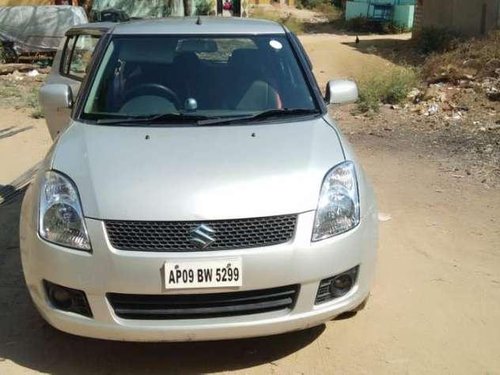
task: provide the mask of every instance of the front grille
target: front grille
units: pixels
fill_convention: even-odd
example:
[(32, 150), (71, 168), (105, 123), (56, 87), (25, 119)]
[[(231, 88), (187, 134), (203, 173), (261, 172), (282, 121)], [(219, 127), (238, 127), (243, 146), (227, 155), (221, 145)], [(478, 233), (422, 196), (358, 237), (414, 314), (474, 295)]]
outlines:
[(156, 320), (177, 319), (196, 319), (222, 317), (237, 316), (293, 309), (297, 298), (299, 289), (298, 285), (261, 290), (209, 294), (159, 295), (143, 295), (108, 293), (107, 297), (117, 316), (126, 319)]
[(297, 215), (285, 215), (257, 218), (252, 218), (228, 220), (204, 221), (106, 221), (105, 224), (109, 239), (113, 247), (121, 250), (144, 251), (197, 251), (201, 250), (193, 241), (192, 231), (202, 225), (211, 228), (214, 232), (209, 234), (215, 241), (202, 248), (205, 250), (237, 249), (270, 246), (290, 241), (294, 235)]

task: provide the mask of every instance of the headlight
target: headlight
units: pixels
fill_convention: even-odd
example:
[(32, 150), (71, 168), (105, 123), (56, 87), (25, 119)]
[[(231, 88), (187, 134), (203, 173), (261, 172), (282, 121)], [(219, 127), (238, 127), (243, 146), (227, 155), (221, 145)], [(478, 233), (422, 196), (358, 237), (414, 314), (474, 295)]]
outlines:
[(90, 250), (91, 248), (77, 189), (70, 179), (61, 174), (54, 171), (47, 171), (41, 185), (41, 190), (39, 210), (39, 233), (41, 237), (48, 241), (65, 246), (85, 250)]
[(313, 228), (312, 241), (318, 241), (347, 231), (355, 227), (360, 222), (360, 212), (358, 186), (354, 164), (349, 160), (338, 165), (329, 171), (324, 179), (321, 190)]

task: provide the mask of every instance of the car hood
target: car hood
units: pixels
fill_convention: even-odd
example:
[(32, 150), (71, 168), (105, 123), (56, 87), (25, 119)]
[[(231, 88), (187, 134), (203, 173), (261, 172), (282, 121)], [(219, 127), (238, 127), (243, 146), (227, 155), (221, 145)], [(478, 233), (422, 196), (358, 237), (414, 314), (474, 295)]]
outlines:
[(78, 189), (85, 216), (98, 219), (129, 220), (210, 220), (292, 214), (316, 209), (321, 183), (327, 171), (345, 159), (337, 131), (322, 118), (305, 121), (257, 125), (188, 127), (137, 127), (92, 125), (74, 122), (60, 138), (53, 155), (52, 168), (64, 173), (74, 181)]

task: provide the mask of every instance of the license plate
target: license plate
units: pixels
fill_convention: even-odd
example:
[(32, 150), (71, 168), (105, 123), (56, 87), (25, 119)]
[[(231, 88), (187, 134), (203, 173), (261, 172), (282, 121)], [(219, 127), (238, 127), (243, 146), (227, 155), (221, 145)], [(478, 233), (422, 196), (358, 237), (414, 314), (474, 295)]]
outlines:
[(165, 275), (165, 289), (171, 289), (209, 288), (241, 287), (243, 278), (242, 262), (241, 258), (231, 258), (229, 259), (207, 260), (183, 260), (167, 261), (164, 266)]

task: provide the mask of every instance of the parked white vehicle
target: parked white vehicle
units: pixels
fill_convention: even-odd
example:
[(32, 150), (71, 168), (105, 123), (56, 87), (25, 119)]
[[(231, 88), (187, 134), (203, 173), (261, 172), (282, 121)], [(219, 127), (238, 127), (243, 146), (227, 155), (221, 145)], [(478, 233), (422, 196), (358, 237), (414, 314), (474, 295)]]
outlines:
[[(34, 303), (46, 320), (58, 329), (78, 335), (115, 340), (156, 341), (213, 340), (276, 334), (316, 326), (342, 313), (360, 309), (368, 297), (374, 274), (377, 242), (377, 215), (374, 194), (349, 145), (327, 113), (326, 105), (357, 100), (357, 86), (351, 81), (329, 81), (324, 99), (311, 72), (312, 67), (298, 39), (280, 24), (264, 21), (206, 17), (142, 21), (103, 26), (96, 32), (92, 25), (68, 32), (68, 40), (55, 63), (53, 74), (41, 91), (41, 101), (55, 142), (24, 198), (21, 219), (21, 254), (25, 278)], [(79, 39), (95, 38), (94, 50), (78, 51)]]

